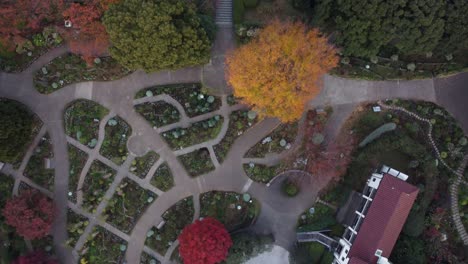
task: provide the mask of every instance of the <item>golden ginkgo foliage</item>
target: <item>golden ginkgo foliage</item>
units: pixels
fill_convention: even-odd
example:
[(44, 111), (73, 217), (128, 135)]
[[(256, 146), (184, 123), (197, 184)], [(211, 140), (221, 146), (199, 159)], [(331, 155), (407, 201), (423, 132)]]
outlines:
[(228, 82), (233, 88), (235, 96), (240, 98), (245, 103), (252, 106), (261, 116), (277, 117), (283, 122), (288, 122), (296, 120), (301, 116), (307, 102), (313, 98), (320, 92), (322, 76), (336, 66), (338, 62), (337, 51), (317, 29), (310, 29), (302, 23), (296, 22), (282, 22), (275, 20), (267, 26), (249, 43), (240, 47), (227, 56), (226, 62), (227, 64), (226, 75)]

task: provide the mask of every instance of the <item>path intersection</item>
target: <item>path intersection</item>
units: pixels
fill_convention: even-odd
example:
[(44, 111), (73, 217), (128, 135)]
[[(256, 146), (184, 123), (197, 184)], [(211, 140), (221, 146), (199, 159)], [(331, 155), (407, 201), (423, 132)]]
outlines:
[[(247, 108), (243, 105), (229, 105), (227, 99), (230, 92), (224, 79), (224, 54), (234, 46), (231, 26), (222, 21), (215, 45), (210, 64), (203, 67), (195, 67), (172, 71), (162, 71), (149, 74), (137, 71), (121, 79), (107, 82), (84, 82), (69, 85), (48, 95), (41, 94), (34, 89), (33, 74), (53, 59), (68, 52), (68, 47), (62, 46), (46, 53), (20, 74), (0, 73), (0, 97), (16, 100), (26, 105), (42, 120), (43, 126), (32, 142), (18, 170), (7, 164), (2, 171), (15, 177), (14, 193), (18, 192), (19, 184), (23, 182), (53, 198), (58, 210), (53, 230), (55, 251), (63, 263), (76, 263), (79, 259), (78, 253), (95, 226), (100, 226), (127, 242), (126, 263), (139, 263), (142, 251), (164, 263), (168, 263), (177, 243), (173, 244), (164, 256), (145, 246), (146, 233), (154, 226), (161, 222), (163, 213), (176, 203), (187, 197), (194, 197), (194, 220), (200, 216), (200, 194), (214, 190), (231, 191), (239, 193), (247, 192), (261, 204), (261, 213), (253, 228), (259, 232), (272, 233), (275, 238), (275, 243), (290, 250), (295, 242), (295, 228), (298, 215), (314, 204), (320, 189), (325, 186), (327, 182), (316, 182), (313, 177), (307, 184), (308, 190), (293, 198), (286, 198), (275, 184), (271, 186), (251, 181), (242, 166), (252, 160), (243, 157), (249, 149), (264, 138), (279, 124), (279, 120), (268, 118), (254, 125), (237, 138), (223, 161), (218, 160), (213, 147), (221, 141), (228, 130), (231, 112)], [(321, 107), (328, 105), (340, 110), (333, 113), (328, 122), (327, 132), (328, 140), (332, 141), (355, 105), (362, 102), (393, 98), (415, 99), (433, 102), (445, 107), (461, 124), (466, 135), (468, 131), (468, 119), (466, 103), (468, 99), (468, 73), (462, 73), (448, 78), (408, 81), (383, 81), (375, 82), (344, 79), (333, 76), (325, 76), (322, 93), (310, 103), (310, 107)], [(139, 218), (133, 230), (127, 233), (106, 222), (102, 216), (109, 201), (125, 178), (133, 180), (140, 187), (158, 196)], [(165, 84), (206, 82), (221, 99), (221, 106), (218, 110), (190, 118), (180, 103), (168, 95), (162, 95), (134, 99), (137, 92), (147, 87)], [(64, 125), (64, 112), (71, 103), (79, 99), (91, 100), (108, 109), (109, 113), (100, 121), (97, 146), (91, 148), (66, 135)], [(161, 135), (175, 127), (187, 127), (192, 123), (216, 116), (222, 116), (223, 122), (220, 132), (214, 139), (181, 149), (172, 150)], [(55, 160), (55, 179), (53, 193), (22, 175), (35, 148), (46, 133), (50, 136)], [(83, 195), (80, 190), (94, 160), (99, 161), (117, 172), (96, 210), (90, 213), (82, 207)], [(105, 127), (108, 121), (117, 116), (125, 120), (132, 129), (127, 145), (130, 154), (122, 164), (117, 164), (100, 154), (100, 150), (105, 138)], [(180, 121), (165, 127), (154, 129), (133, 107), (139, 103), (163, 101), (172, 105), (181, 113)], [(191, 177), (179, 160), (179, 156), (204, 148), (208, 150), (215, 170), (195, 178)], [(68, 201), (70, 165), (69, 161), (68, 144), (74, 146), (87, 154), (88, 158), (80, 176), (76, 203)], [(86, 217), (90, 222), (72, 250), (67, 245), (67, 209)], [(130, 172), (132, 160), (153, 150), (160, 157), (143, 179)], [(167, 191), (163, 191), (150, 184), (152, 174), (164, 162), (168, 164), (174, 178), (174, 187)], [(286, 152), (260, 159), (255, 159), (255, 163), (274, 165), (290, 153)], [(301, 143), (300, 132), (296, 143)]]

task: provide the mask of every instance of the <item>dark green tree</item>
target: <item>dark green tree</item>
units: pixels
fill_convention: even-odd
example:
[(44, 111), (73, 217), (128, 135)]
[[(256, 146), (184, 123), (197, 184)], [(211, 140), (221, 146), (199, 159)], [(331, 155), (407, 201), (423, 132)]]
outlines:
[(25, 148), (31, 136), (33, 117), (31, 113), (22, 105), (14, 101), (4, 99), (0, 99), (0, 161), (12, 163), (17, 161), (19, 156)]
[(382, 0), (377, 1), (373, 0), (364, 0), (360, 1), (346, 0), (337, 0), (337, 6), (339, 14), (335, 20), (338, 32), (336, 42), (343, 47), (343, 54), (361, 57), (370, 57), (376, 55), (383, 45), (387, 44), (393, 37), (395, 31), (392, 17), (396, 6), (394, 2)]
[(468, 50), (468, 1), (464, 0), (453, 0), (447, 2), (446, 21), (444, 34), (438, 48), (441, 52), (445, 54), (462, 50)]
[(211, 44), (192, 3), (181, 0), (123, 0), (117, 4), (112, 5), (105, 14), (103, 21), (111, 40), (110, 54), (123, 65), (131, 69), (143, 69), (148, 72), (164, 69), (173, 69), (200, 64), (208, 63)]
[[(456, 42), (461, 43), (468, 38), (462, 33), (466, 32), (466, 10), (464, 1), (456, 2), (441, 0), (397, 0), (393, 1), (379, 0), (364, 0), (360, 1), (348, 0), (320, 0), (314, 8), (314, 12), (317, 16), (317, 21), (322, 24), (330, 23), (330, 20), (334, 20), (337, 32), (336, 39), (337, 43), (342, 46), (344, 55), (370, 58), (376, 55), (384, 48), (394, 47), (402, 54), (409, 55), (429, 52), (435, 49), (444, 36)], [(452, 26), (445, 25), (450, 22)], [(333, 18), (332, 13), (337, 15)]]
[(446, 7), (445, 0), (401, 0), (401, 2), (393, 16), (394, 24), (396, 31), (392, 39), (399, 51), (403, 54), (418, 54), (433, 51), (443, 35), (445, 23), (444, 17)]
[(409, 263), (420, 264), (427, 263), (424, 249), (425, 249), (424, 239), (410, 237), (402, 234), (399, 238), (391, 255), (390, 260), (394, 263)]

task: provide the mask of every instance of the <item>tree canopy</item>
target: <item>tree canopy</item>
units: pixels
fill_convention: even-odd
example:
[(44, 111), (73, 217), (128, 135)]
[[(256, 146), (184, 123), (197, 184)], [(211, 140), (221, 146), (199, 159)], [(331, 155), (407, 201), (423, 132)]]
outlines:
[(234, 95), (251, 106), (262, 116), (278, 117), (281, 121), (286, 122), (297, 120), (302, 115), (306, 103), (320, 93), (322, 76), (337, 65), (338, 61), (335, 48), (329, 44), (327, 38), (323, 37), (317, 29), (308, 29), (303, 23), (282, 23), (278, 21), (274, 21), (261, 31), (257, 37), (247, 44), (239, 48), (227, 57), (227, 80), (234, 90)]
[(7, 201), (2, 211), (2, 212), (7, 224), (16, 228), (17, 233), (27, 239), (31, 240), (41, 238), (49, 234), (54, 218), (54, 207), (52, 201), (42, 194), (35, 190), (25, 190), (18, 196), (14, 197)]
[(71, 21), (72, 25), (71, 29), (65, 31), (65, 36), (73, 53), (81, 55), (88, 65), (92, 64), (94, 58), (101, 56), (108, 52), (109, 42), (109, 37), (101, 21), (101, 18), (104, 12), (112, 2), (110, 1), (105, 1), (91, 0), (84, 3), (72, 3), (63, 13), (64, 17)]
[(104, 17), (104, 24), (110, 37), (111, 43), (110, 54), (123, 65), (131, 69), (143, 69), (148, 72), (164, 69), (174, 69), (186, 66), (201, 64), (208, 62), (211, 44), (206, 33), (201, 24), (194, 7), (191, 3), (181, 0), (125, 0), (110, 6)]
[(232, 241), (228, 232), (225, 228), (222, 223), (215, 219), (210, 217), (208, 217), (201, 220), (197, 220), (192, 224), (185, 227), (178, 239), (180, 243), (179, 251), (184, 263), (185, 264), (212, 264), (219, 263), (226, 259), (229, 249), (232, 245)]
[(52, 258), (48, 256), (42, 251), (35, 251), (23, 256), (21, 256), (11, 263), (14, 264), (59, 264), (59, 262), (53, 258)]
[(17, 161), (18, 156), (26, 146), (30, 139), (32, 132), (33, 114), (26, 109), (26, 107), (14, 101), (2, 99), (0, 99), (0, 161), (13, 163), (13, 162)]
[(399, 0), (395, 1), (377, 0), (365, 0), (361, 1), (347, 0), (319, 0), (314, 6), (314, 13), (316, 17), (316, 21), (322, 25), (333, 23), (336, 30), (336, 43), (343, 47), (342, 53), (347, 56), (370, 57), (377, 55), (384, 48), (395, 48), (397, 52), (405, 55), (422, 54), (434, 51), (439, 46), (444, 47), (446, 54), (463, 48), (467, 48), (468, 34), (467, 26), (468, 22), (468, 2), (463, 0), (446, 1), (442, 0)]

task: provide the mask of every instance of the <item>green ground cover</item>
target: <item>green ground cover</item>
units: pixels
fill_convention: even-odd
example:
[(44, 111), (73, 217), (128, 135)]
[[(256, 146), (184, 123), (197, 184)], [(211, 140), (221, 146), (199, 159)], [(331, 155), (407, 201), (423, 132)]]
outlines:
[[(351, 58), (349, 64), (341, 64), (331, 72), (333, 74), (349, 78), (353, 78), (371, 80), (383, 80), (400, 79), (405, 80), (431, 78), (438, 76), (442, 76), (461, 71), (466, 70), (468, 66), (460, 63), (452, 62), (435, 62), (437, 63), (426, 62), (414, 63), (416, 70), (410, 70), (406, 67), (413, 61), (393, 61), (388, 58), (381, 58), (376, 65), (370, 61), (357, 58)], [(366, 64), (370, 66), (368, 70)]]
[(221, 101), (219, 97), (211, 96), (207, 94), (203, 91), (200, 83), (187, 83), (183, 84), (171, 84), (152, 87), (141, 90), (136, 94), (136, 98), (141, 98), (149, 95), (150, 96), (163, 94), (167, 94), (172, 97), (176, 100), (183, 106), (187, 116), (192, 117), (217, 110), (221, 105)]
[(65, 130), (67, 135), (77, 140), (81, 143), (91, 148), (95, 147), (97, 143), (99, 127), (99, 124), (103, 117), (108, 114), (108, 110), (100, 105), (92, 101), (80, 99), (80, 100), (75, 101), (69, 105), (65, 112)]
[(159, 166), (155, 172), (151, 179), (151, 184), (157, 188), (162, 191), (167, 191), (171, 189), (174, 185), (174, 181), (171, 170), (166, 162), (165, 162)]
[(82, 170), (83, 169), (88, 158), (87, 154), (76, 147), (68, 143), (68, 151), (70, 167), (69, 176), (69, 190), (68, 197), (72, 202), (76, 202), (76, 193), (78, 185), (79, 178)]
[(113, 162), (119, 165), (123, 163), (126, 159), (128, 155), (127, 145), (126, 145), (128, 137), (131, 135), (132, 131), (131, 127), (121, 118), (117, 116), (115, 116), (108, 121), (105, 130), (105, 137), (101, 146), (100, 153), (105, 157), (109, 159)]
[(233, 244), (229, 250), (227, 259), (223, 263), (229, 264), (233, 264), (244, 263), (251, 258), (260, 254), (264, 252), (272, 250), (274, 240), (272, 236), (268, 236), (262, 235), (262, 236), (244, 232), (233, 234), (231, 238), (233, 242)]
[(94, 160), (85, 179), (82, 190), (83, 192), (83, 203), (82, 207), (90, 212), (94, 213), (97, 207), (104, 197), (105, 194), (112, 182), (116, 173), (114, 170), (108, 167), (100, 161)]
[(341, 236), (344, 230), (343, 226), (337, 223), (335, 216), (336, 211), (329, 207), (319, 203), (313, 205), (314, 210), (313, 214), (309, 209), (303, 212), (299, 218), (297, 226), (297, 232), (303, 232), (316, 231), (327, 230), (329, 229), (333, 231), (331, 235), (337, 236)]
[(271, 153), (279, 153), (286, 149), (288, 144), (292, 144), (294, 141), (298, 131), (298, 122), (282, 124), (276, 128), (267, 136), (255, 145), (246, 153), (245, 157), (258, 158), (265, 157), (266, 154)]
[(78, 55), (69, 53), (54, 59), (35, 73), (34, 78), (34, 83), (38, 92), (46, 94), (51, 93), (69, 84), (86, 81), (107, 81), (119, 79), (131, 73), (131, 71), (118, 64), (115, 60), (110, 57), (97, 58), (91, 66), (88, 66), (84, 60)]
[(188, 197), (178, 202), (163, 214), (162, 216), (165, 222), (165, 223), (159, 230), (155, 227), (151, 228), (147, 234), (146, 245), (162, 255), (164, 255), (168, 249), (177, 238), (184, 227), (192, 222), (193, 218), (194, 211), (193, 204), (193, 197)]
[(208, 149), (202, 148), (184, 155), (178, 156), (179, 159), (187, 171), (191, 175), (189, 176), (195, 177), (209, 172), (215, 169), (215, 167), (210, 157)]
[(199, 122), (193, 123), (190, 127), (186, 128), (177, 128), (163, 133), (163, 137), (172, 149), (180, 149), (184, 148), (204, 142), (211, 140), (216, 138), (220, 132), (223, 124), (223, 116), (217, 115)]
[(0, 134), (3, 135), (0, 139), (0, 161), (10, 163), (16, 168), (19, 168), (22, 160), (29, 146), (39, 131), (42, 125), (42, 121), (24, 105), (16, 101), (0, 98)]
[(112, 264), (115, 263), (123, 263), (127, 244), (124, 240), (109, 232), (103, 228), (98, 226), (94, 228), (93, 232), (89, 236), (87, 241), (83, 247), (80, 252), (81, 257), (81, 261), (85, 260), (88, 263)]
[(137, 183), (127, 178), (124, 178), (116, 190), (113, 197), (110, 199), (106, 208), (104, 217), (111, 224), (127, 234), (131, 231), (141, 215), (144, 211), (157, 197), (157, 195), (140, 187)]
[(229, 122), (229, 126), (225, 136), (223, 138), (220, 143), (214, 146), (214, 150), (216, 155), (219, 162), (223, 162), (226, 156), (234, 142), (238, 137), (258, 121), (258, 117), (250, 118), (248, 116), (248, 110), (241, 110), (239, 111), (235, 111), (231, 113)]
[(271, 166), (270, 167), (265, 165), (250, 163), (252, 164), (244, 164), (243, 167), (248, 177), (257, 182), (266, 183), (267, 183), (277, 175), (278, 175), (280, 170), (280, 166), (279, 165)]
[(170, 104), (163, 101), (159, 101), (155, 102), (151, 102), (139, 104), (135, 106), (135, 110), (140, 114), (154, 127), (161, 127), (175, 123), (179, 121), (181, 117), (179, 112), (178, 112), (177, 108)]
[[(463, 158), (463, 153), (468, 152), (468, 140), (466, 136), (456, 120), (444, 109), (432, 103), (427, 102), (400, 100), (394, 100), (387, 102), (398, 106), (402, 106), (408, 110), (416, 113), (422, 117), (430, 120), (433, 125), (433, 129), (432, 134), (437, 146), (441, 153), (441, 157), (453, 168), (457, 168)], [(398, 120), (410, 133), (415, 134), (421, 130), (420, 126), (424, 128), (424, 133), (427, 133), (427, 126), (419, 123), (418, 126), (411, 124), (415, 120), (410, 118), (406, 115), (398, 115)]]
[(160, 264), (160, 263), (157, 259), (152, 257), (146, 253), (144, 252), (143, 251), (140, 257), (140, 264)]
[(154, 164), (159, 158), (159, 155), (157, 154), (153, 151), (149, 151), (148, 153), (141, 157), (137, 157), (133, 160), (131, 165), (130, 170), (133, 173), (137, 176), (143, 179), (148, 173), (151, 168)]
[[(260, 211), (260, 204), (255, 200), (250, 198), (250, 196), (245, 196), (241, 194), (230, 192), (213, 191), (211, 192), (203, 193), (200, 197), (201, 211), (199, 216), (206, 217), (211, 217), (215, 218), (225, 225), (225, 226), (229, 231), (233, 231), (237, 229), (245, 228), (251, 225), (256, 218)], [(248, 197), (247, 201), (244, 200)]]
[(72, 211), (71, 209), (68, 209), (67, 216), (67, 225), (68, 237), (69, 237), (66, 243), (66, 244), (72, 248), (74, 247), (76, 243), (84, 232), (85, 229), (89, 223), (88, 219), (85, 217)]
[[(42, 138), (41, 138), (38, 145), (35, 149), (24, 171), (24, 175), (32, 180), (32, 181), (45, 188), (52, 191), (54, 187), (54, 168), (46, 168), (45, 161), (48, 158), (53, 160), (53, 153), (51, 141), (47, 134)], [(53, 163), (53, 161), (50, 162)]]

